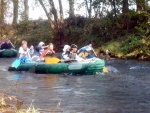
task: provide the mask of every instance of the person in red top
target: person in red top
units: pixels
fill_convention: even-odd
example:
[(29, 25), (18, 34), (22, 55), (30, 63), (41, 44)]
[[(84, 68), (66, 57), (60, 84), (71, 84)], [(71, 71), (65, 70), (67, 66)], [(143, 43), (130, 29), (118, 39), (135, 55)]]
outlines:
[(53, 48), (54, 48), (54, 45), (51, 43), (49, 43), (48, 48), (42, 52), (42, 54), (40, 56), (40, 60), (44, 59), (45, 56), (51, 56), (55, 54), (55, 52)]

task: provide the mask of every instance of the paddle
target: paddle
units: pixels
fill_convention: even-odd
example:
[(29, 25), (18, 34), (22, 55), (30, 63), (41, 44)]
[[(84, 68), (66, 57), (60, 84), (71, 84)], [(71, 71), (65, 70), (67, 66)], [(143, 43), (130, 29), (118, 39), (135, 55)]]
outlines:
[[(59, 58), (53, 57), (45, 57), (45, 63), (48, 64), (55, 64), (60, 62), (61, 60)], [(28, 72), (33, 73), (35, 72), (35, 69), (37, 65), (38, 65), (40, 61), (38, 61), (38, 63), (33, 67), (28, 70)]]
[[(104, 72), (108, 72), (107, 68), (104, 66), (103, 71)], [(93, 48), (92, 49), (92, 50), (96, 57), (97, 57), (97, 55)]]
[[(61, 62), (59, 61), (66, 63), (75, 62), (77, 60), (65, 61), (60, 59), (56, 57), (45, 57), (45, 63), (48, 64), (55, 64)], [(35, 72), (35, 69), (37, 65), (38, 65), (40, 61), (36, 64), (36, 65), (28, 70), (28, 72), (33, 73)]]
[(20, 65), (21, 59), (17, 58), (19, 59), (17, 59), (12, 63), (11, 67), (19, 68), (17, 67)]
[(33, 73), (35, 72), (35, 69), (38, 64), (37, 62), (37, 64), (29, 69), (28, 72)]
[(14, 49), (15, 49), (15, 48), (14, 44), (12, 44), (11, 40), (10, 43)]
[(45, 63), (48, 64), (55, 64), (60, 62), (69, 63), (73, 62), (77, 62), (77, 60), (62, 60), (56, 57), (46, 57), (45, 59)]
[(61, 60), (59, 58), (55, 57), (45, 57), (45, 63), (48, 64), (55, 64), (60, 62)]

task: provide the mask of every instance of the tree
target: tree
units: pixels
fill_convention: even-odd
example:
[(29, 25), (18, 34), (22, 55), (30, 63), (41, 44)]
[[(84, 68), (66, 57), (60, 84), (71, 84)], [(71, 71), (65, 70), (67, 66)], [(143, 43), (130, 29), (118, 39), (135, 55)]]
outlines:
[(112, 0), (112, 5), (113, 3), (115, 17), (118, 18), (117, 16), (116, 5), (116, 0)]
[(60, 18), (61, 22), (64, 22), (64, 17), (62, 4), (61, 0), (58, 0), (60, 9)]
[(4, 0), (1, 0), (0, 5), (0, 24), (3, 24), (4, 22)]
[(61, 18), (58, 18), (58, 14), (54, 4), (54, 1), (53, 0), (49, 0), (49, 6), (50, 12), (47, 11), (46, 7), (43, 2), (43, 0), (39, 0), (39, 2), (41, 5), (43, 9), (44, 10), (49, 22), (51, 27), (53, 31), (53, 37), (55, 45), (57, 45), (57, 49), (60, 49), (62, 44), (63, 44), (65, 36), (64, 31), (64, 26), (63, 28), (64, 24), (63, 26), (64, 22), (63, 13), (62, 1), (61, 0), (57, 1), (59, 2), (60, 14), (59, 12), (60, 16), (59, 17)]
[(25, 7), (24, 13), (27, 20), (28, 20), (29, 16), (29, 11), (28, 0), (24, 0), (24, 9)]
[(75, 16), (74, 13), (74, 0), (69, 0), (69, 17), (74, 17)]
[(122, 12), (125, 13), (127, 13), (129, 11), (129, 7), (128, 0), (123, 0)]
[(13, 0), (13, 24), (17, 24), (18, 16), (18, 0)]
[(137, 10), (138, 11), (140, 12), (145, 11), (146, 5), (145, 0), (136, 0)]
[(92, 0), (87, 1), (89, 0), (85, 0), (86, 8), (90, 19), (92, 15)]
[(50, 14), (47, 10), (43, 2), (43, 0), (38, 0), (44, 11), (49, 21), (51, 21)]

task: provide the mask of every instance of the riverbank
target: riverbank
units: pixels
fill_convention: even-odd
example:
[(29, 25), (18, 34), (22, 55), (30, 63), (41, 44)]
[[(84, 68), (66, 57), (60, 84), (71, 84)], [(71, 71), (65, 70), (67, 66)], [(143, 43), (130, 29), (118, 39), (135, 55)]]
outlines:
[(149, 38), (141, 38), (139, 39), (138, 37), (134, 36), (131, 37), (126, 38), (128, 39), (124, 39), (124, 41), (121, 41), (117, 39), (115, 41), (111, 41), (103, 45), (97, 49), (97, 53), (100, 54), (98, 55), (105, 59), (108, 59), (109, 57), (123, 59), (134, 59), (139, 60), (150, 61), (150, 44), (148, 39), (150, 38), (150, 35)]

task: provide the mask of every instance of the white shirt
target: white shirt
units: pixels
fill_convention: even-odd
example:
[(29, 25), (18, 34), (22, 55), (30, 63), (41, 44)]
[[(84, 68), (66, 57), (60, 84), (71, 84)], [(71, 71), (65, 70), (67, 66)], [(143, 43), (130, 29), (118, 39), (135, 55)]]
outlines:
[(26, 57), (30, 59), (31, 57), (31, 53), (32, 55), (34, 51), (33, 51), (28, 48), (27, 48), (26, 52), (21, 46), (19, 49), (19, 58)]
[[(64, 54), (62, 55), (64, 60), (67, 61), (70, 59), (69, 55), (68, 54)], [(75, 55), (75, 59), (74, 60), (81, 61), (85, 60), (84, 59), (80, 57), (76, 54)]]

